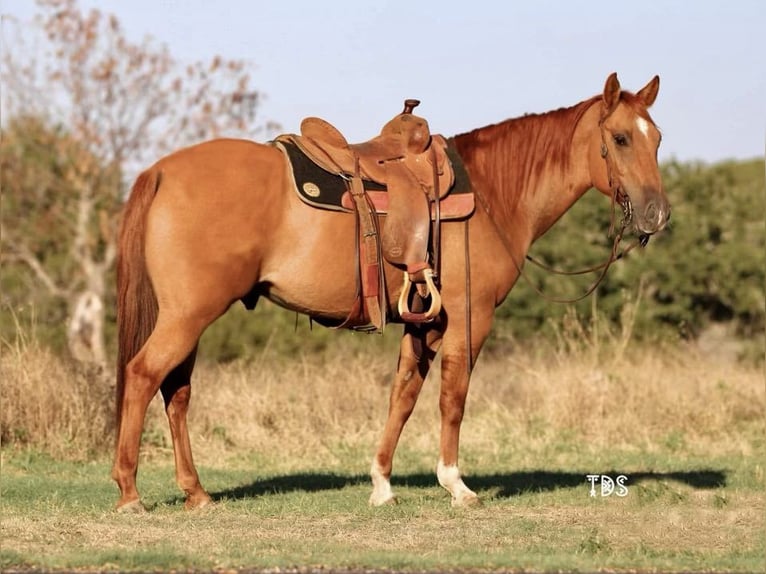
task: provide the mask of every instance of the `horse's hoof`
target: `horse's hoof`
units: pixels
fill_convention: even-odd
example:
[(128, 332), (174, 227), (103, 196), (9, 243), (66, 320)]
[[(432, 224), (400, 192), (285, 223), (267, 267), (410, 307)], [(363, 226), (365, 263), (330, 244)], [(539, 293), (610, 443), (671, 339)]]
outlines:
[(369, 500), (369, 505), (374, 507), (391, 506), (397, 505), (399, 502), (398, 498), (394, 495), (384, 498), (377, 499), (373, 494)]
[(196, 510), (211, 506), (213, 505), (213, 502), (209, 495), (205, 492), (201, 494), (188, 496), (184, 506), (186, 510)]
[(480, 498), (474, 493), (470, 493), (459, 497), (453, 497), (451, 501), (451, 506), (454, 508), (474, 508), (482, 506), (482, 502)]
[(137, 499), (123, 504), (119, 503), (118, 504), (115, 510), (119, 513), (126, 514), (142, 514), (147, 512), (146, 508), (140, 500), (141, 499)]

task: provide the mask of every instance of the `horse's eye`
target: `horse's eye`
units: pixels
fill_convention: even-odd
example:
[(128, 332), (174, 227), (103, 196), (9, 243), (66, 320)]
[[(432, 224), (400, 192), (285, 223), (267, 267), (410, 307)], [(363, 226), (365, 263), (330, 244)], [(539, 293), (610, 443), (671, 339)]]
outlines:
[(628, 138), (623, 134), (619, 133), (613, 135), (613, 139), (615, 143), (619, 146), (627, 146), (628, 144)]

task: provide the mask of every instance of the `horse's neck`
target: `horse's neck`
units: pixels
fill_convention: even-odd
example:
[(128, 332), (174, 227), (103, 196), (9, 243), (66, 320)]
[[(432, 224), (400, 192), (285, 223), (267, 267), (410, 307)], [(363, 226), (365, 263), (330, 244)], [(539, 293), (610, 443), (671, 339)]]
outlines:
[[(493, 156), (493, 161), (483, 157), (476, 167), (487, 189), (486, 193), (498, 224), (518, 237), (522, 230), (528, 245), (541, 236), (591, 187), (587, 145), (597, 121), (597, 107), (584, 103), (581, 110), (578, 106), (550, 113), (559, 115), (572, 114), (568, 119), (573, 125), (571, 132), (564, 134), (548, 125), (538, 131), (534, 123), (552, 122), (548, 114), (513, 121), (530, 123), (523, 126), (509, 125), (506, 133), (499, 138), (495, 150), (486, 155)], [(560, 141), (545, 140), (545, 138), (566, 138)]]
[(573, 159), (564, 170), (547, 172), (534, 186), (529, 189), (529, 222), (532, 242), (548, 231), (574, 204), (591, 186), (588, 175), (587, 162), (587, 155), (583, 154), (581, 158)]

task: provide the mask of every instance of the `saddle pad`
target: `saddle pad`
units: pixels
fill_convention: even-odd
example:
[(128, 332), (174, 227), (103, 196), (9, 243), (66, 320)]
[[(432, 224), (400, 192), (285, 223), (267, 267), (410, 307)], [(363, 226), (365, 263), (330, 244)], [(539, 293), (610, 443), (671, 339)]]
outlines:
[[(353, 201), (350, 196), (348, 180), (341, 176), (327, 171), (315, 164), (289, 137), (279, 137), (273, 144), (285, 153), (293, 176), (295, 190), (300, 198), (307, 204), (317, 208), (347, 212), (353, 212)], [(447, 196), (442, 199), (440, 206), (441, 218), (445, 220), (467, 217), (474, 211), (474, 200), (468, 176), (454, 147), (448, 147), (447, 152), (455, 173), (455, 182)], [(378, 214), (387, 214), (388, 199), (386, 186), (375, 182), (363, 180), (364, 188), (372, 201)]]

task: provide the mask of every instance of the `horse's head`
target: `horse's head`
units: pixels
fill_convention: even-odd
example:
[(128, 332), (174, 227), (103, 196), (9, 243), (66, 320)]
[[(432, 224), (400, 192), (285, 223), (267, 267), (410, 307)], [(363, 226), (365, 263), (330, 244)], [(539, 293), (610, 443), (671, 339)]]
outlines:
[(589, 149), (589, 168), (594, 186), (603, 193), (614, 198), (622, 206), (626, 225), (645, 238), (663, 229), (670, 218), (670, 205), (663, 188), (657, 160), (657, 152), (661, 138), (660, 132), (649, 115), (647, 110), (655, 101), (659, 88), (659, 77), (655, 76), (645, 87), (635, 94), (622, 91), (616, 74), (612, 73), (606, 81), (603, 94), (599, 128), (593, 131)]

